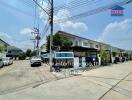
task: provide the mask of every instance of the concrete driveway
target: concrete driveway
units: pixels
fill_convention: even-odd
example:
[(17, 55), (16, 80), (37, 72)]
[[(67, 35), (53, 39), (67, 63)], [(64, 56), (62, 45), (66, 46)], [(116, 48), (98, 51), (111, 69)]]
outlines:
[(94, 69), (90, 71), (82, 72), (81, 75), (63, 79), (59, 80), (49, 81), (51, 82), (41, 84), (19, 91), (11, 93), (8, 93), (0, 95), (0, 100), (132, 100), (132, 62), (125, 62), (127, 63), (118, 64), (105, 67), (101, 67), (97, 69)]

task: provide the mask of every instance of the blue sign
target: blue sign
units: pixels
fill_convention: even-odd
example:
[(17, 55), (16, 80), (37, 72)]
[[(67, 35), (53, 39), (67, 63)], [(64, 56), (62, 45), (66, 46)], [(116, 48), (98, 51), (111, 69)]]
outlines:
[(55, 58), (58, 59), (69, 59), (74, 58), (74, 56), (73, 52), (56, 52), (55, 54)]
[(117, 5), (111, 8), (111, 16), (123, 16), (124, 14), (124, 8), (120, 6)]

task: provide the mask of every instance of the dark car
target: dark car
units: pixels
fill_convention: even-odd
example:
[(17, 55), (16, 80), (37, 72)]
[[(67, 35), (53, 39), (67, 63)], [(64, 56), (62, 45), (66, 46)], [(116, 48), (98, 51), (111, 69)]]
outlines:
[(3, 61), (1, 57), (0, 60), (0, 68), (3, 68)]

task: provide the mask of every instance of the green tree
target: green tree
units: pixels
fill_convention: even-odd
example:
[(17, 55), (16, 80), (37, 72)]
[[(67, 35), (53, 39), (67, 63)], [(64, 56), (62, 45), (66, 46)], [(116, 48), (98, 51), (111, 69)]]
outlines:
[(5, 47), (3, 44), (0, 44), (0, 53), (5, 51), (6, 48)]
[(32, 51), (31, 49), (27, 49), (26, 54), (27, 57), (31, 57)]
[(37, 55), (37, 51), (36, 50), (32, 52), (31, 55), (32, 56), (36, 56)]
[[(68, 48), (72, 46), (72, 41), (70, 41), (66, 36), (65, 38), (62, 34), (56, 33), (57, 34), (53, 35), (53, 44), (52, 49), (55, 50), (68, 50)], [(48, 52), (50, 49), (50, 34), (47, 38), (47, 43), (46, 48)]]
[(129, 60), (132, 60), (132, 52), (129, 52), (128, 55)]
[(115, 57), (116, 57), (117, 53), (116, 52), (112, 52), (112, 56)]
[(26, 53), (25, 52), (21, 52), (20, 54), (19, 52), (18, 58), (19, 56), (19, 60), (24, 60), (26, 56)]
[(100, 55), (101, 59), (104, 63), (105, 64), (107, 64), (109, 62), (109, 58), (108, 53), (104, 50), (101, 49), (100, 51)]

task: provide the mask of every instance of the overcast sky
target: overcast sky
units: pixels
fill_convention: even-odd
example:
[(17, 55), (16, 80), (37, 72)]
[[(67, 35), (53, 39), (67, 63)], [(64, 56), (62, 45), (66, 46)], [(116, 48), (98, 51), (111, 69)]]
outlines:
[[(72, 33), (73, 34), (79, 35), (87, 38), (100, 41), (122, 48), (132, 50), (132, 15), (131, 11), (132, 7), (132, 3), (122, 6), (125, 8), (124, 12), (124, 16), (120, 17), (115, 17), (111, 16), (110, 10), (105, 11), (97, 14), (76, 20), (72, 21), (71, 20), (64, 23), (56, 24), (54, 26), (54, 32), (60, 30)], [(42, 38), (41, 43), (42, 45), (45, 41), (45, 37), (50, 33), (45, 34), (44, 31), (45, 23), (47, 23), (47, 18), (46, 14), (41, 11), (41, 10), (37, 8), (37, 16), (36, 18), (40, 20), (35, 20), (35, 8), (34, 4), (32, 0), (0, 0), (0, 38), (12, 45), (14, 45), (24, 50), (28, 48), (34, 49), (33, 48), (33, 44), (30, 38), (32, 38), (31, 31), (32, 33), (33, 27), (39, 25), (36, 23), (39, 23), (40, 31), (42, 35), (43, 39)], [(94, 1), (88, 0), (54, 0), (54, 5), (56, 9), (54, 15), (54, 19), (66, 18), (80, 13), (83, 12), (107, 5), (113, 2), (117, 1), (117, 0), (92, 0)], [(43, 4), (41, 0), (37, 0), (46, 10), (47, 8), (47, 3), (43, 2)], [(63, 5), (68, 5), (66, 6), (69, 7), (64, 9)], [(123, 0), (119, 0), (118, 1), (122, 1)], [(42, 0), (45, 1), (47, 0)], [(85, 2), (88, 1), (90, 2)]]

